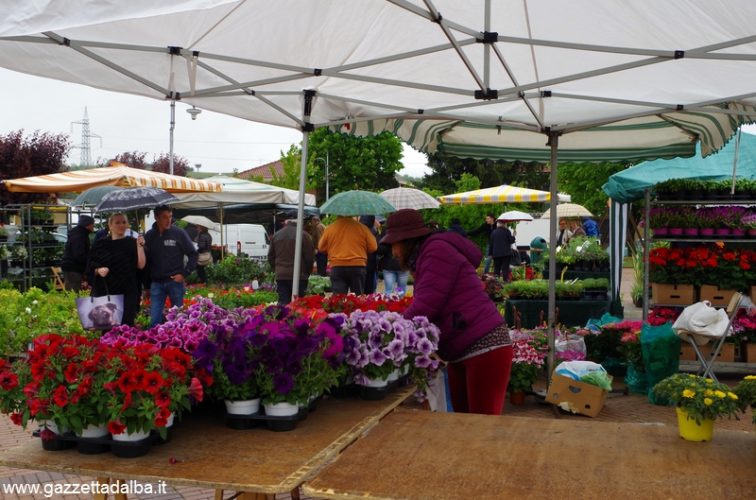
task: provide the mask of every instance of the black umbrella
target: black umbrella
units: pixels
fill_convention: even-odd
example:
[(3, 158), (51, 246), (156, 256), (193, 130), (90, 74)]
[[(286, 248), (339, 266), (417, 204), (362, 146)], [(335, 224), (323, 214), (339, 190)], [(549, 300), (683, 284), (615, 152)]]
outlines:
[(179, 201), (177, 198), (163, 189), (151, 187), (136, 187), (111, 192), (104, 195), (95, 208), (95, 212), (112, 212), (133, 210), (143, 208), (150, 208)]

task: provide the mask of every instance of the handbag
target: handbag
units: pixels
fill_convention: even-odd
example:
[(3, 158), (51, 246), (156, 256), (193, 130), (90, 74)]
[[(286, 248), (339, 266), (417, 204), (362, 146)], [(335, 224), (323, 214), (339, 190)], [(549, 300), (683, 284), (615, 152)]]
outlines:
[(197, 264), (201, 266), (205, 266), (213, 263), (213, 258), (211, 252), (200, 252), (198, 255), (198, 260)]
[(512, 266), (519, 266), (523, 263), (522, 262), (521, 256), (519, 250), (515, 247), (513, 246), (511, 251), (509, 264)]
[(82, 327), (86, 330), (108, 330), (113, 327), (120, 325), (122, 321), (124, 309), (124, 294), (110, 295), (105, 285), (106, 291), (106, 295), (98, 297), (80, 297), (76, 298), (76, 302), (77, 310)]

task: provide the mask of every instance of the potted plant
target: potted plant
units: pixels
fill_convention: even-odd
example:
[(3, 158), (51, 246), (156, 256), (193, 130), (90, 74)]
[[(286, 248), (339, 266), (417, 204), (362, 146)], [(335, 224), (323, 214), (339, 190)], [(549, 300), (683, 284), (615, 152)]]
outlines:
[(746, 231), (747, 236), (750, 238), (756, 238), (756, 212), (753, 212), (746, 214), (741, 218), (741, 222), (743, 227)]
[(543, 341), (545, 337), (541, 335), (541, 342), (533, 334), (514, 330), (511, 332), (513, 344), (513, 359), (508, 388), (510, 393), (510, 403), (516, 405), (523, 404), (526, 393), (532, 391), (532, 386), (543, 367), (546, 352), (543, 348)]
[(733, 390), (737, 396), (740, 405), (741, 411), (745, 412), (746, 408), (750, 406), (752, 413), (752, 423), (756, 426), (756, 375), (748, 375), (735, 386)]
[(650, 229), (653, 229), (653, 237), (665, 237), (668, 233), (670, 214), (670, 209), (665, 207), (655, 207), (650, 209)]
[(676, 406), (680, 436), (684, 439), (692, 441), (710, 441), (713, 435), (713, 422), (716, 418), (737, 416), (740, 406), (738, 396), (726, 385), (716, 381), (696, 375), (678, 373), (664, 379), (655, 385), (652, 390), (655, 397), (659, 400), (665, 400)]
[(605, 299), (609, 286), (609, 280), (606, 278), (589, 278), (580, 280), (583, 287), (583, 294), (585, 298), (593, 300), (600, 300)]
[(8, 237), (8, 231), (6, 227), (1, 223), (0, 224), (0, 242), (3, 242), (7, 241)]

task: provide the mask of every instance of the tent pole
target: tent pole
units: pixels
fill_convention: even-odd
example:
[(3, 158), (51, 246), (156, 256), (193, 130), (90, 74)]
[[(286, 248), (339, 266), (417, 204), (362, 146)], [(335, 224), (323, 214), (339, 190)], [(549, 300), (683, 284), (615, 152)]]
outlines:
[(739, 151), (741, 136), (741, 128), (739, 128), (736, 138), (734, 157), (733, 159), (732, 176), (730, 194), (734, 196), (735, 190), (737, 171), (737, 165), (739, 157)]
[(306, 181), (306, 171), (308, 155), (308, 148), (309, 132), (313, 128), (309, 120), (311, 115), (311, 111), (315, 94), (315, 90), (304, 90), (304, 103), (303, 110), (304, 124), (302, 128), (303, 136), (301, 162), (299, 185), (299, 194), (297, 214), (297, 228), (295, 242), (295, 250), (292, 285), (292, 300), (296, 298), (299, 287), (302, 256), (303, 233), (304, 227), (304, 205)]
[(650, 234), (649, 224), (650, 218), (650, 205), (651, 203), (650, 188), (646, 188), (644, 193), (645, 197), (644, 218), (643, 241), (643, 288), (644, 286), (642, 320), (647, 323), (648, 319), (649, 307), (649, 296), (648, 292), (649, 282), (649, 250), (650, 244), (649, 240)]
[(559, 202), (557, 190), (558, 142), (559, 132), (549, 131), (548, 132), (548, 144), (551, 148), (550, 171), (550, 200), (549, 243), (549, 280), (548, 303), (548, 323), (547, 327), (548, 343), (548, 356), (547, 360), (548, 368), (548, 382), (550, 383), (551, 378), (554, 367), (555, 339), (555, 322), (556, 296), (555, 292), (556, 274), (556, 254), (557, 232), (557, 206)]
[(170, 117), (169, 140), (169, 172), (172, 176), (174, 173), (174, 140), (175, 118), (175, 99), (172, 99), (170, 106)]

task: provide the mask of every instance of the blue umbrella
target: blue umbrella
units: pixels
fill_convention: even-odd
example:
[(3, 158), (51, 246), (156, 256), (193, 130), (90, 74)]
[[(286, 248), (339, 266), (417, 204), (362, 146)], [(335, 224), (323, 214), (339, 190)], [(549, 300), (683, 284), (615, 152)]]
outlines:
[(161, 205), (173, 203), (180, 200), (163, 189), (151, 187), (136, 187), (111, 192), (104, 195), (95, 208), (95, 212), (110, 212), (125, 211), (146, 208), (152, 208)]

